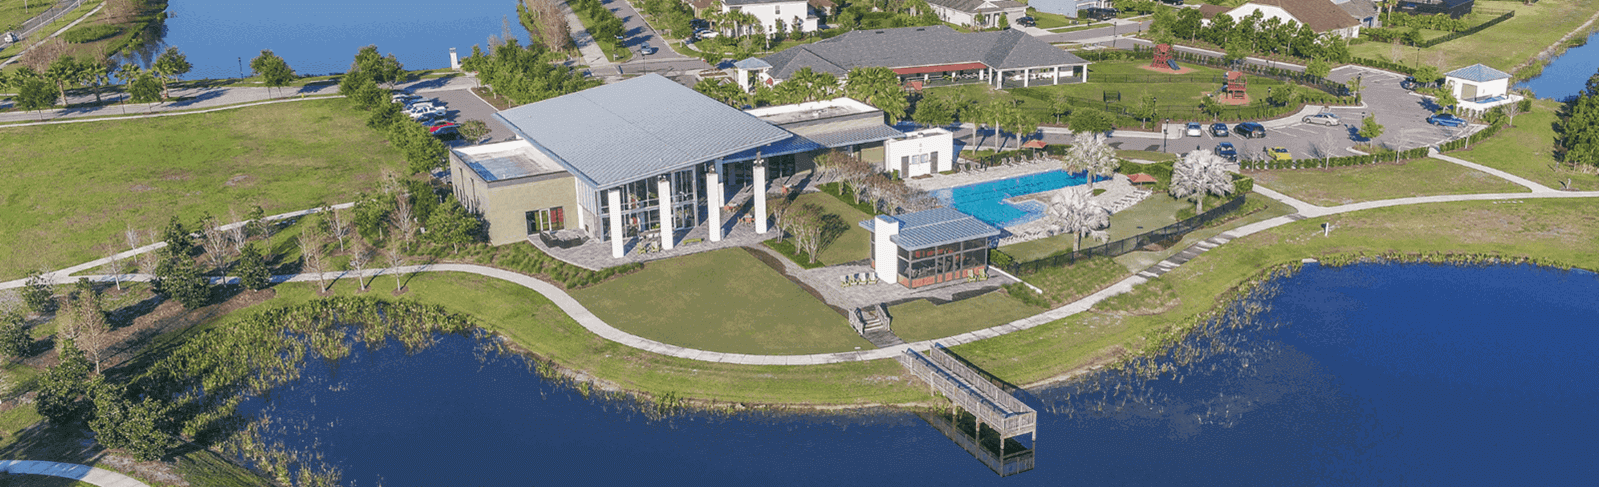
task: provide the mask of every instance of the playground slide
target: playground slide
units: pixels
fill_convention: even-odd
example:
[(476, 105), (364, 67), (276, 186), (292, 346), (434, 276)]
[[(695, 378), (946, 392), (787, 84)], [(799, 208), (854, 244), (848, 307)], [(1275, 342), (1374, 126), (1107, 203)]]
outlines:
[(1175, 61), (1175, 60), (1168, 59), (1167, 62), (1168, 66), (1174, 71), (1178, 71), (1181, 69), (1178, 65)]

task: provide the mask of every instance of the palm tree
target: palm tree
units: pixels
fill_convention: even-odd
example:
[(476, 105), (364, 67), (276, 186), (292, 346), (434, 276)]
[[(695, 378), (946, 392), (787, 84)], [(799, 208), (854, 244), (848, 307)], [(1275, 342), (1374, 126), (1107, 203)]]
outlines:
[(1102, 176), (1111, 174), (1118, 165), (1114, 148), (1106, 145), (1102, 134), (1085, 132), (1079, 132), (1074, 137), (1074, 143), (1067, 153), (1063, 163), (1067, 172), (1085, 171), (1090, 190), (1094, 185), (1094, 176)]
[(1051, 227), (1056, 233), (1069, 232), (1075, 235), (1073, 251), (1080, 250), (1082, 237), (1086, 235), (1103, 239), (1109, 234), (1100, 230), (1109, 226), (1110, 211), (1090, 199), (1088, 190), (1081, 187), (1067, 187), (1059, 190), (1051, 195), (1046, 212)]
[(1223, 196), (1231, 193), (1234, 188), (1231, 174), (1225, 168), (1226, 160), (1208, 150), (1195, 150), (1184, 155), (1177, 163), (1173, 171), (1169, 192), (1175, 198), (1192, 198), (1196, 204), (1196, 214), (1201, 213), (1203, 209), (1203, 198), (1208, 194)]

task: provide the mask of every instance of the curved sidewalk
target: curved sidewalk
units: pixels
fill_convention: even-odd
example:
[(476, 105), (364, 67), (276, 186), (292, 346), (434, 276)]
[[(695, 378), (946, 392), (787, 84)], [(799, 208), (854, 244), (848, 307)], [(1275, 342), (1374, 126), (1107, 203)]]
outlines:
[(120, 473), (85, 465), (43, 461), (19, 460), (0, 460), (0, 472), (15, 474), (44, 475), (75, 480), (103, 487), (150, 487), (144, 483)]

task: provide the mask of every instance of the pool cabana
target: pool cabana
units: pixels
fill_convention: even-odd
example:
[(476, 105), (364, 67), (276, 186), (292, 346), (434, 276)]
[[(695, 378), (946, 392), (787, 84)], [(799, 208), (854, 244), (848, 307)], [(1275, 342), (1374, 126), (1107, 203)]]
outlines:
[(879, 279), (893, 281), (912, 289), (965, 279), (980, 274), (988, 266), (988, 253), (994, 240), (1001, 234), (1000, 230), (971, 216), (951, 208), (938, 208), (894, 216), (880, 215), (872, 219), (859, 222), (860, 226), (873, 233), (871, 246), (872, 266)]

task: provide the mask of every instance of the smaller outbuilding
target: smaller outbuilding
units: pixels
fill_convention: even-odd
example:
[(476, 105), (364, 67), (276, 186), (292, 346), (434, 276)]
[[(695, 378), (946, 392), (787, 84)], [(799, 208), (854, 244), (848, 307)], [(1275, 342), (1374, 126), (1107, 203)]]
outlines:
[(1519, 102), (1523, 97), (1509, 93), (1509, 82), (1512, 75), (1479, 63), (1474, 65), (1445, 73), (1445, 84), (1459, 102), (1459, 108), (1475, 115), (1480, 115), (1490, 109), (1505, 104)]
[(982, 273), (988, 264), (988, 253), (994, 240), (1001, 234), (1001, 230), (953, 208), (936, 208), (897, 216), (879, 215), (872, 219), (859, 222), (860, 226), (873, 233), (871, 254), (873, 269), (880, 280), (896, 282), (909, 288), (917, 288), (965, 279)]

